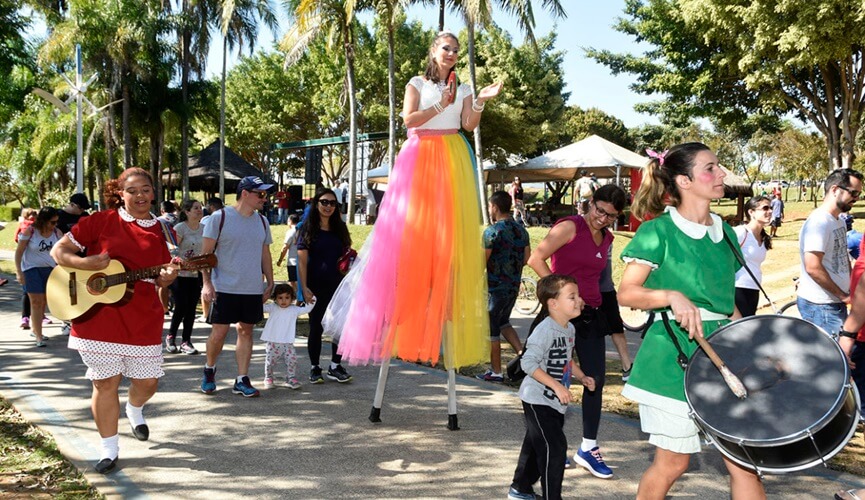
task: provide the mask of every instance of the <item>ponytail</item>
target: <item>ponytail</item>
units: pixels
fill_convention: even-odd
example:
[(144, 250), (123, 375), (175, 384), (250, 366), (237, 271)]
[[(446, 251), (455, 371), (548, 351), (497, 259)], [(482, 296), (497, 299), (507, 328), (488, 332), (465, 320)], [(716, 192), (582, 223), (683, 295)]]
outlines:
[(695, 156), (702, 151), (711, 150), (707, 145), (697, 142), (691, 142), (677, 145), (661, 153), (646, 149), (650, 160), (644, 170), (643, 179), (632, 204), (632, 214), (640, 220), (647, 216), (656, 216), (662, 213), (667, 205), (678, 206), (681, 200), (675, 180), (677, 176), (682, 175), (692, 178), (692, 172)]

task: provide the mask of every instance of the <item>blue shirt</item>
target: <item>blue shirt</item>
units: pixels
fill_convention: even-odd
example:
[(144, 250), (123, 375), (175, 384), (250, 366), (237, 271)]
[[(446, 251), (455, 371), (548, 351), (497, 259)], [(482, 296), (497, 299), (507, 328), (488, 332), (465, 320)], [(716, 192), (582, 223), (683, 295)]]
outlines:
[(851, 256), (855, 259), (859, 257), (860, 251), (860, 246), (863, 236), (863, 234), (859, 232), (854, 229), (852, 229), (846, 233), (848, 250)]
[(775, 219), (781, 218), (783, 216), (784, 204), (780, 199), (776, 198), (771, 201), (770, 203), (772, 210), (772, 218)]
[(487, 265), (488, 288), (490, 293), (509, 293), (516, 294), (519, 288), (525, 255), (525, 249), (530, 243), (529, 236), (525, 228), (510, 217), (496, 222), (485, 230), (483, 236), (483, 244), (485, 249), (491, 250)]

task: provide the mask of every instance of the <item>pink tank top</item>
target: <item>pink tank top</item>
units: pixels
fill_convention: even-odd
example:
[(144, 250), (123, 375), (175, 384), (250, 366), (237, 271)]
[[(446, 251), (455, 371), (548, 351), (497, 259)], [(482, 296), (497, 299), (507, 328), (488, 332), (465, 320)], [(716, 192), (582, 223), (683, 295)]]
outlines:
[(596, 245), (591, 235), (591, 231), (583, 217), (578, 215), (561, 218), (556, 224), (566, 221), (572, 221), (576, 226), (576, 232), (575, 237), (551, 255), (551, 268), (553, 273), (568, 275), (576, 279), (579, 289), (579, 294), (586, 304), (593, 307), (600, 307), (602, 300), (599, 283), (600, 276), (606, 265), (613, 238), (612, 233), (608, 230), (603, 231), (604, 236), (600, 245)]

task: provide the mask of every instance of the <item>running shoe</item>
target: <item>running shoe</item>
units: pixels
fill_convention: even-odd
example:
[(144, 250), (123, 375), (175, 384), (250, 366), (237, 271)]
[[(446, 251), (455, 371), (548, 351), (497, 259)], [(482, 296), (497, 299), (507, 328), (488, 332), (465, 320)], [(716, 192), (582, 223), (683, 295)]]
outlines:
[(627, 383), (630, 377), (631, 371), (632, 368), (629, 368), (626, 370), (622, 370), (622, 381)]
[(292, 377), (286, 380), (286, 386), (292, 389), (299, 389), (301, 386), (301, 384), (297, 378)]
[(479, 380), (491, 382), (503, 382), (504, 378), (502, 374), (496, 374), (488, 369), (485, 373), (474, 376)]
[(585, 468), (593, 475), (599, 478), (610, 478), (613, 474), (612, 470), (607, 467), (602, 456), (600, 455), (599, 447), (595, 447), (591, 450), (586, 452), (581, 449), (574, 456), (574, 461), (581, 466)]
[(205, 367), (201, 386), (201, 391), (206, 394), (211, 394), (216, 391), (215, 376), (215, 368), (209, 368)]
[(341, 365), (337, 365), (336, 368), (329, 368), (326, 375), (328, 379), (341, 383), (345, 383), (350, 382), (352, 378)]
[(178, 353), (179, 351), (176, 345), (175, 340), (175, 336), (171, 335), (166, 336), (165, 342), (166, 346), (166, 351), (169, 353)]
[(191, 355), (195, 355), (199, 354), (199, 353), (196, 348), (195, 349), (191, 342), (183, 342), (180, 347), (180, 351), (184, 354)]
[(508, 498), (510, 500), (535, 500), (536, 498), (535, 493), (525, 493), (521, 492), (513, 487), (509, 487)]
[(311, 384), (319, 384), (324, 383), (324, 379), (322, 375), (322, 371), (320, 367), (314, 367), (310, 369), (310, 374), (309, 379)]
[(232, 393), (241, 395), (246, 398), (257, 397), (260, 395), (260, 392), (252, 386), (247, 376), (245, 376), (238, 382), (236, 381), (232, 389)]
[(30, 318), (26, 316), (22, 317), (20, 327), (21, 329), (28, 330), (30, 329)]
[(265, 389), (272, 389), (274, 386), (274, 380), (271, 378), (265, 378), (263, 381), (263, 385)]

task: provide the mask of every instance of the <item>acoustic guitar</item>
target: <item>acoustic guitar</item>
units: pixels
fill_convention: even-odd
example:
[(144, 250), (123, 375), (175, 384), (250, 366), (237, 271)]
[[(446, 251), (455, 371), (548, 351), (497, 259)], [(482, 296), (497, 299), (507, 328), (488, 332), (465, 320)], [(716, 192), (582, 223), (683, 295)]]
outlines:
[(106, 268), (99, 270), (84, 270), (58, 265), (51, 272), (46, 287), (46, 298), (52, 316), (64, 320), (71, 320), (83, 316), (96, 304), (111, 304), (130, 300), (134, 289), (134, 282), (139, 280), (158, 277), (161, 270), (169, 266), (173, 266), (185, 271), (194, 271), (211, 268), (217, 266), (217, 258), (215, 254), (206, 254), (183, 260), (177, 259), (169, 264), (127, 271), (119, 261), (111, 260)]

